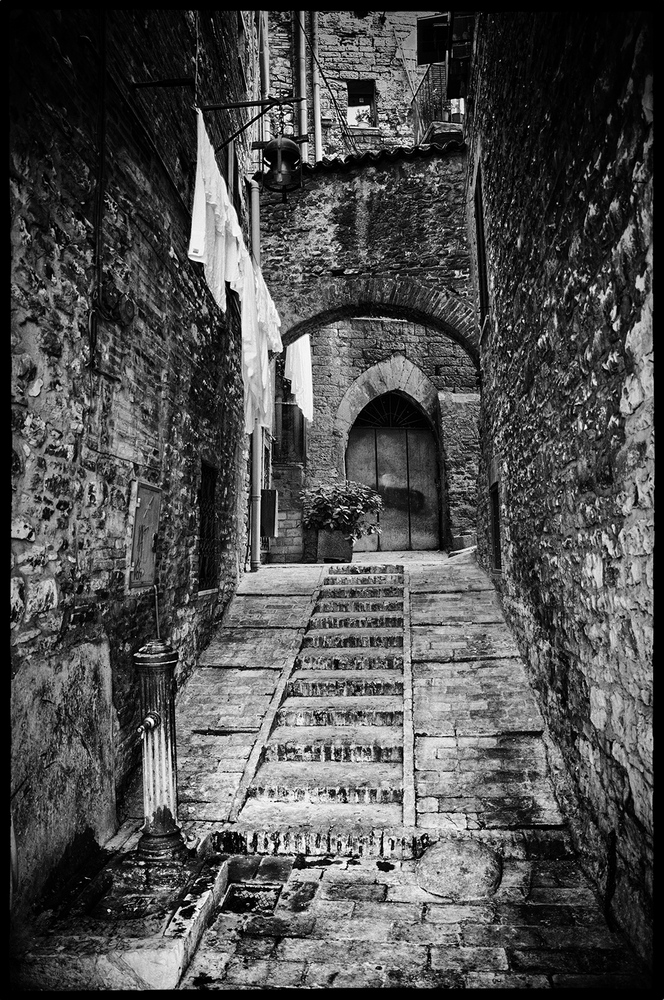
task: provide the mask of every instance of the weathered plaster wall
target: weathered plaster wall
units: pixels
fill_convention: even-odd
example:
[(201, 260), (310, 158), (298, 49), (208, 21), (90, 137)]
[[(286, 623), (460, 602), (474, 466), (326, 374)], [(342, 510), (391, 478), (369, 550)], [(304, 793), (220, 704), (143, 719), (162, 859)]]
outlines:
[(490, 317), (481, 352), (483, 473), (480, 555), (491, 566), (486, 490), (492, 460), (499, 477), (504, 603), (581, 805), (573, 817), (581, 849), (592, 860), (610, 912), (646, 955), (651, 949), (653, 820), (652, 811), (653, 417), (652, 341), (652, 34), (645, 12), (523, 13), (490, 14), (480, 19), (471, 110), (470, 232), (474, 233), (472, 187), (477, 163), (483, 176)]
[[(236, 17), (184, 11), (15, 10), (11, 12), (12, 405), (12, 809), (18, 849), (19, 906), (31, 900), (57, 860), (91, 832), (100, 841), (114, 831), (116, 797), (141, 755), (136, 730), (140, 708), (132, 654), (155, 635), (154, 592), (128, 588), (137, 481), (161, 489), (157, 566), (161, 632), (179, 649), (178, 683), (184, 680), (200, 647), (237, 584), (246, 543), (247, 449), (243, 431), (239, 315), (232, 303), (223, 316), (206, 288), (202, 268), (187, 258), (196, 156), (196, 125), (191, 87), (133, 89), (132, 81), (192, 76), (198, 39), (200, 102), (218, 99), (218, 64), (228, 65), (225, 85), (231, 97), (241, 94)], [(219, 588), (203, 597), (198, 595), (198, 500), (202, 459), (218, 468)], [(213, 140), (220, 143), (227, 122), (218, 116), (208, 124)]]

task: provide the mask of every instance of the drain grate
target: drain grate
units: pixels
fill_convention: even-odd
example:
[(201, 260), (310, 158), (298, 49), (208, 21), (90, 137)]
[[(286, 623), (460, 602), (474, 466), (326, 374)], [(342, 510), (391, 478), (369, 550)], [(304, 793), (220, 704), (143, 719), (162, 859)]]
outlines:
[(227, 891), (221, 906), (222, 912), (245, 913), (273, 913), (282, 889), (282, 884), (274, 885), (247, 883), (232, 883)]

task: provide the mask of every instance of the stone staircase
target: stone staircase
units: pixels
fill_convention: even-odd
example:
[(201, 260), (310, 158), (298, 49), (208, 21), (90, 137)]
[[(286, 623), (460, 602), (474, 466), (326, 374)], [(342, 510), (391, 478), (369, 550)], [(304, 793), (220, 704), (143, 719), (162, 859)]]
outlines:
[(350, 565), (331, 566), (323, 581), (297, 658), (236, 822), (249, 850), (268, 852), (396, 854), (408, 849), (404, 818), (404, 665), (408, 655), (404, 636), (404, 567), (387, 565)]

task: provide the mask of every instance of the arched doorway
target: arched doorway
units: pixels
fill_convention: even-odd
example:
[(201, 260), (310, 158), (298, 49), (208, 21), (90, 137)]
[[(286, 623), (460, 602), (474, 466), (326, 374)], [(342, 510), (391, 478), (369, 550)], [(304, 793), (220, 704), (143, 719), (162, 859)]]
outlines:
[(380, 515), (381, 534), (367, 536), (355, 543), (355, 551), (438, 550), (440, 541), (440, 514), (437, 448), (429, 421), (422, 411), (402, 392), (394, 391), (375, 397), (359, 414), (349, 434), (346, 455), (346, 479), (364, 483), (376, 489), (383, 497), (384, 509)]

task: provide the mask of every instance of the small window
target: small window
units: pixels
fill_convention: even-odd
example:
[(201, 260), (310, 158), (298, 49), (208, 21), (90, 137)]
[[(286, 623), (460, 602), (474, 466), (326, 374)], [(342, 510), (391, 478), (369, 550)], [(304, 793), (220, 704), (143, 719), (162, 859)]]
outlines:
[(484, 327), (484, 323), (489, 311), (489, 301), (485, 243), (483, 197), (481, 172), (478, 168), (474, 194), (474, 207), (477, 253), (477, 273), (480, 321), (480, 327)]
[(218, 586), (218, 552), (217, 529), (216, 493), (217, 469), (202, 461), (201, 470), (201, 483), (199, 495), (199, 591), (213, 589)]
[(347, 122), (350, 127), (375, 127), (377, 123), (375, 104), (375, 85), (373, 81), (347, 81), (348, 99)]
[(298, 405), (293, 401), (277, 400), (275, 404), (275, 425), (274, 460), (280, 464), (304, 464), (306, 451), (306, 422), (303, 414)]

